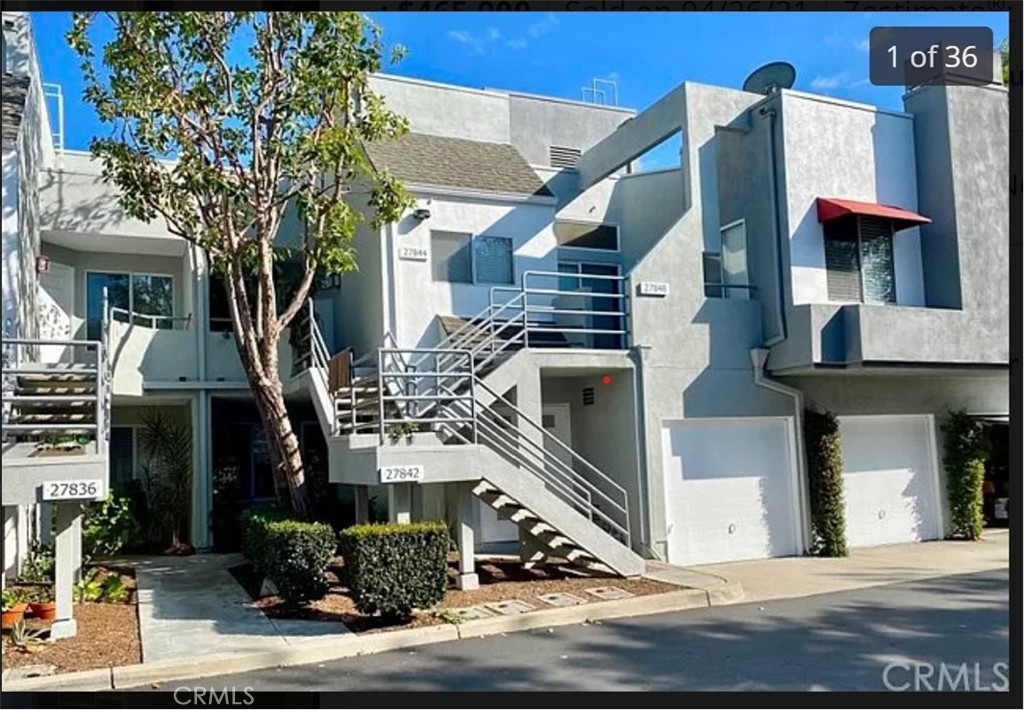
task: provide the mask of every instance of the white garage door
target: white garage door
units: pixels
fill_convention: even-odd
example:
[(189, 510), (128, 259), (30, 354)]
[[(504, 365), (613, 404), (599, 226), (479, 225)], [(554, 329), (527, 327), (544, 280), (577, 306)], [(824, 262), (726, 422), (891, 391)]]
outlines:
[(848, 545), (857, 547), (916, 541), (941, 537), (941, 525), (938, 507), (938, 491), (933, 452), (932, 420), (929, 416), (899, 416), (839, 417), (844, 473), (844, 490)]
[(800, 549), (791, 424), (786, 418), (695, 419), (666, 425), (663, 434), (668, 561), (674, 564), (697, 564), (798, 554)]

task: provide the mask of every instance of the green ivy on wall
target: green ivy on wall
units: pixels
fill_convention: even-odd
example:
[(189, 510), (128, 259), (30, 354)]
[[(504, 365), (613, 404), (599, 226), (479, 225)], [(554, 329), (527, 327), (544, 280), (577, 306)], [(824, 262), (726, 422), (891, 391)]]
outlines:
[(840, 557), (848, 555), (845, 531), (845, 521), (841, 447), (838, 421), (833, 413), (809, 408), (804, 411), (804, 439), (805, 443), (812, 532), (812, 554), (828, 557)]
[(943, 462), (947, 477), (947, 496), (950, 509), (953, 536), (973, 540), (981, 539), (983, 527), (982, 507), (983, 503), (983, 489), (986, 453), (982, 438), (981, 424), (963, 410), (950, 412), (941, 428), (944, 436), (943, 447), (944, 451)]

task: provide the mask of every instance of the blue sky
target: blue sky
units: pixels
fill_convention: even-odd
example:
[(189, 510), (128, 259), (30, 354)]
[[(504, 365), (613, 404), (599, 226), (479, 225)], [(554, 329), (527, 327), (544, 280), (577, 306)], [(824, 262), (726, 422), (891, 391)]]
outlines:
[[(1006, 13), (836, 13), (620, 13), (374, 13), (373, 18), (383, 26), (386, 41), (406, 45), (409, 54), (393, 72), (418, 78), (481, 87), (507, 89), (578, 99), (594, 77), (617, 81), (620, 105), (642, 109), (684, 80), (739, 88), (749, 71), (769, 61), (787, 60), (798, 68), (795, 88), (896, 109), (901, 108), (901, 87), (873, 87), (868, 81), (867, 39), (871, 28), (878, 25), (989, 26), (997, 42), (1009, 33)], [(104, 131), (89, 106), (82, 102), (78, 62), (63, 40), (71, 22), (69, 13), (31, 13), (44, 81), (61, 83), (65, 97), (66, 147), (85, 150), (91, 137)]]

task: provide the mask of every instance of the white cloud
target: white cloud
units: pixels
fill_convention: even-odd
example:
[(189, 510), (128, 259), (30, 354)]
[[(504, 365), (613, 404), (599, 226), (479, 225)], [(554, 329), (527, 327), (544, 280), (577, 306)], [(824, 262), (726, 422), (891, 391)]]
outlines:
[(847, 72), (841, 72), (831, 75), (821, 75), (814, 78), (810, 83), (810, 88), (819, 91), (836, 89), (848, 84), (849, 76)]
[(870, 43), (869, 39), (865, 38), (855, 43), (856, 48), (860, 51), (867, 54), (870, 50)]
[(506, 41), (505, 44), (509, 49), (518, 50), (526, 48), (529, 44), (525, 38), (513, 38)]
[(487, 37), (488, 41), (497, 41), (501, 36), (500, 29), (493, 27), (489, 27), (487, 30)]
[(527, 32), (531, 37), (537, 38), (551, 31), (554, 27), (558, 25), (559, 21), (557, 17), (554, 13), (547, 13), (544, 18), (533, 24), (528, 27)]

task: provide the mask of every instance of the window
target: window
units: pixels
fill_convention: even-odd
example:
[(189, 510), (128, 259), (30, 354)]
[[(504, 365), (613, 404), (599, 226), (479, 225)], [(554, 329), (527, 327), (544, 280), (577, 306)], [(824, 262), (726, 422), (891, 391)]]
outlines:
[(827, 222), (824, 227), (828, 298), (832, 301), (841, 301), (875, 303), (896, 303), (892, 239), (892, 220), (870, 217), (858, 216)]
[(460, 283), (472, 283), (472, 254), (470, 250), (471, 235), (466, 233), (431, 231), (431, 253), (433, 280), (437, 282)]
[(554, 231), (558, 245), (562, 247), (567, 247), (619, 251), (619, 240), (618, 229), (616, 225), (600, 224), (566, 221), (555, 221)]
[(136, 454), (135, 427), (112, 426), (110, 430), (109, 453), (109, 477), (111, 490), (118, 494), (127, 494), (130, 483), (135, 477), (136, 464), (135, 459)]
[(478, 236), (473, 241), (475, 281), (479, 283), (494, 284), (512, 284), (514, 280), (513, 253), (512, 240), (508, 238), (487, 236)]
[(704, 252), (702, 255), (702, 264), (704, 284), (704, 292), (706, 298), (720, 298), (724, 297), (724, 290), (722, 287), (722, 275), (721, 254), (714, 252)]
[[(87, 272), (87, 339), (99, 339), (103, 315), (103, 292), (106, 288), (109, 306), (131, 313), (133, 324), (154, 328), (168, 329), (173, 327), (173, 278), (169, 276), (107, 272)], [(124, 313), (114, 313), (114, 319), (127, 323), (128, 316)]]
[(702, 257), (702, 264), (705, 298), (716, 298), (747, 299), (751, 291), (747, 265), (745, 223), (742, 219), (721, 229), (721, 252), (703, 252)]

